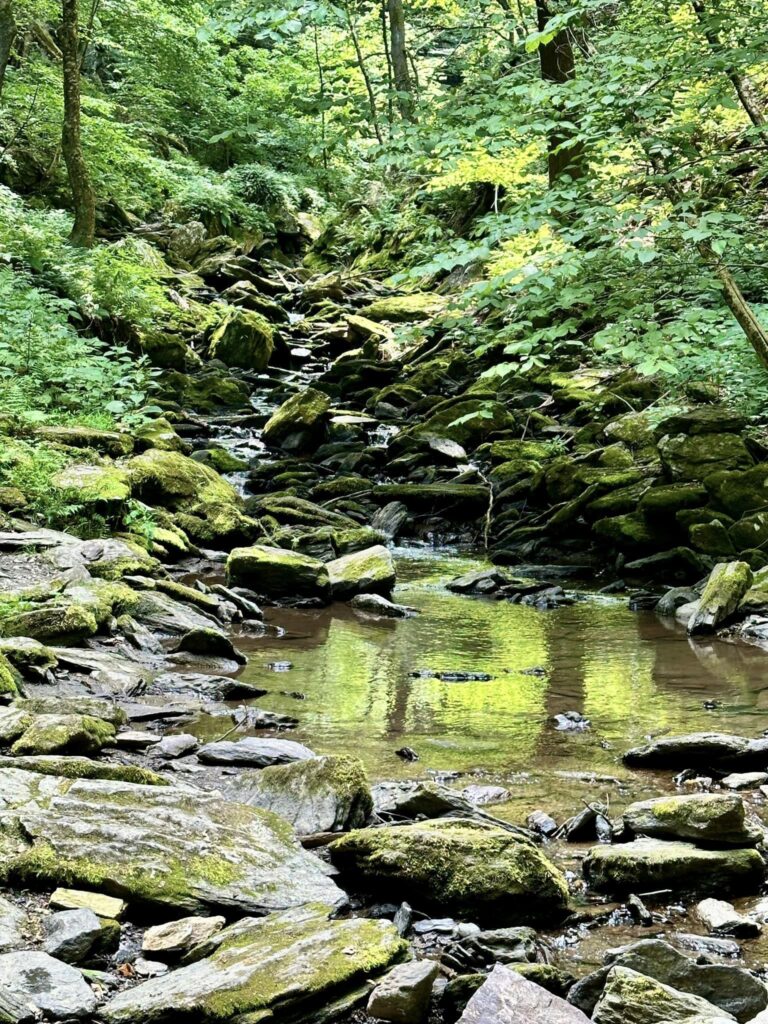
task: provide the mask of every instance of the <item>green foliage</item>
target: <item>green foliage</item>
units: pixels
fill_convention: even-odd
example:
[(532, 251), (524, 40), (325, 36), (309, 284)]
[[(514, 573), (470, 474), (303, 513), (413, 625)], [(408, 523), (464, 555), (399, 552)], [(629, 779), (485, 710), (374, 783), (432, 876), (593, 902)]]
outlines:
[(45, 526), (62, 527), (78, 517), (81, 511), (76, 492), (55, 486), (53, 479), (67, 464), (68, 458), (63, 452), (43, 444), (32, 444), (18, 441), (0, 446), (0, 480), (4, 486), (19, 488), (29, 504), (28, 513), (38, 517)]

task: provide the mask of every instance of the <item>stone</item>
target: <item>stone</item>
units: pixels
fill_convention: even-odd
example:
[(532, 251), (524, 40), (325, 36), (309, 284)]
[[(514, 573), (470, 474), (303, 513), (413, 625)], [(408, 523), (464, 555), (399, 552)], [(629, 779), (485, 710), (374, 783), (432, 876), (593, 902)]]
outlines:
[(619, 895), (669, 888), (676, 892), (690, 891), (717, 892), (754, 892), (762, 882), (765, 870), (762, 859), (756, 850), (739, 848), (722, 850), (702, 849), (689, 843), (648, 839), (638, 839), (626, 844), (592, 847), (584, 863), (584, 874), (589, 884), (598, 891)]
[(50, 900), (50, 905), (52, 909), (64, 910), (85, 908), (90, 910), (100, 918), (111, 920), (119, 920), (123, 917), (127, 904), (121, 899), (96, 892), (59, 888), (52, 893)]
[(186, 652), (197, 655), (229, 659), (239, 664), (247, 664), (247, 656), (236, 648), (229, 637), (220, 630), (213, 628), (195, 628), (182, 635), (175, 648), (175, 652)]
[(363, 766), (359, 760), (346, 756), (325, 756), (240, 773), (227, 787), (227, 791), (240, 802), (270, 810), (289, 822), (300, 836), (321, 832), (340, 832), (364, 826), (372, 810), (373, 802)]
[(84, 506), (92, 513), (97, 509), (113, 511), (124, 503), (130, 496), (129, 478), (126, 472), (112, 463), (108, 462), (102, 465), (69, 463), (52, 478), (52, 485), (62, 490), (77, 492), (77, 501)]
[(167, 636), (180, 636), (192, 630), (214, 628), (220, 625), (214, 618), (198, 609), (177, 601), (165, 594), (148, 590), (138, 595), (137, 604), (133, 611), (134, 618), (151, 631)]
[(732, 1015), (720, 1010), (708, 1001), (699, 997), (680, 992), (671, 987), (628, 968), (616, 966), (610, 970), (605, 987), (592, 1017), (593, 1024), (668, 1024), (675, 1021), (697, 1021), (701, 1024), (721, 1024), (735, 1019)]
[(709, 933), (719, 935), (727, 935), (744, 938), (757, 936), (762, 931), (759, 923), (738, 913), (732, 904), (722, 900), (709, 898), (698, 903), (695, 909), (696, 915)]
[(114, 745), (121, 749), (133, 751), (142, 751), (160, 742), (161, 738), (159, 734), (150, 732), (145, 730), (127, 730), (118, 734), (114, 741)]
[(370, 995), (367, 1006), (367, 1012), (369, 1016), (396, 1024), (421, 1024), (427, 1016), (433, 985), (438, 973), (438, 963), (433, 960), (418, 960), (397, 965), (379, 982)]
[(768, 782), (768, 773), (764, 772), (749, 772), (745, 773), (733, 773), (726, 776), (720, 780), (720, 785), (729, 790), (737, 791), (747, 789), (754, 789)]
[(0, 790), (12, 796), (0, 814), (0, 847), (6, 854), (0, 862), (0, 880), (11, 876), (20, 883), (82, 885), (141, 904), (194, 914), (227, 909), (243, 913), (265, 913), (274, 909), (316, 903), (335, 908), (344, 897), (328, 876), (328, 867), (299, 847), (289, 826), (270, 812), (226, 801), (218, 794), (177, 787), (154, 787), (99, 781), (70, 781), (4, 769), (0, 771)]
[(11, 743), (23, 734), (31, 726), (33, 719), (32, 715), (17, 706), (0, 707), (0, 744), (7, 744)]
[(522, 926), (479, 931), (459, 938), (448, 946), (442, 956), (443, 962), (453, 970), (462, 973), (489, 967), (495, 963), (512, 964), (536, 961), (538, 949), (536, 932), (531, 928)]
[(365, 593), (353, 596), (349, 602), (351, 608), (368, 615), (387, 618), (409, 618), (418, 614), (416, 609), (394, 603), (379, 594), (373, 593)]
[(136, 765), (122, 764), (94, 760), (84, 757), (73, 757), (53, 755), (0, 757), (0, 768), (13, 768), (42, 774), (74, 779), (100, 779), (133, 783), (145, 785), (169, 785), (167, 779), (148, 769)]
[(588, 1024), (588, 1019), (580, 1010), (504, 965), (498, 964), (493, 969), (468, 1002), (459, 1020), (459, 1024)]
[(283, 765), (315, 758), (314, 753), (307, 747), (294, 741), (266, 738), (248, 737), (242, 740), (232, 741), (223, 740), (204, 745), (198, 752), (198, 759), (205, 764), (211, 764), (250, 767), (264, 768), (275, 765)]
[(0, 975), (3, 985), (3, 995), (18, 999), (25, 1003), (30, 1003), (49, 1020), (67, 1020), (87, 1018), (95, 1011), (98, 1001), (96, 995), (76, 968), (60, 961), (43, 952), (32, 950), (26, 950), (0, 955)]
[(163, 737), (161, 741), (152, 749), (153, 755), (160, 757), (166, 760), (173, 760), (193, 753), (199, 748), (199, 743), (196, 737), (190, 734), (171, 734)]
[(245, 548), (237, 548), (230, 553), (226, 565), (227, 581), (247, 585), (265, 597), (281, 598), (290, 597), (305, 597), (327, 599), (330, 594), (330, 579), (326, 565), (317, 559), (280, 548), (258, 545)]
[(375, 888), (390, 890), (394, 884), (405, 899), (414, 894), (421, 902), (458, 912), (466, 911), (474, 917), (514, 923), (516, 918), (532, 918), (562, 914), (567, 903), (568, 893), (564, 877), (531, 842), (493, 825), (474, 821), (445, 819), (421, 822), (416, 824), (353, 831), (332, 843), (330, 849), (332, 862), (349, 876)]
[(115, 737), (115, 728), (111, 723), (88, 715), (65, 714), (59, 715), (43, 714), (34, 718), (28, 728), (14, 743), (11, 749), (14, 755), (35, 755), (68, 754), (95, 755)]
[(46, 425), (35, 428), (34, 432), (36, 436), (59, 445), (75, 448), (86, 448), (116, 458), (128, 455), (132, 452), (134, 445), (133, 440), (129, 434), (97, 429), (89, 426), (77, 425), (72, 426), (54, 425)]
[(445, 298), (435, 293), (423, 292), (418, 292), (409, 294), (393, 296), (377, 299), (360, 310), (360, 315), (377, 323), (381, 321), (396, 323), (402, 323), (426, 320), (434, 316), (443, 310), (446, 304)]
[(334, 599), (343, 600), (364, 593), (377, 593), (385, 595), (390, 593), (396, 582), (396, 572), (391, 553), (381, 544), (359, 552), (355, 552), (329, 562), (326, 566), (330, 579), (331, 595)]
[(721, 1012), (732, 1015), (740, 1021), (748, 1020), (763, 1008), (768, 1000), (768, 990), (762, 982), (746, 969), (733, 965), (692, 959), (662, 939), (643, 939), (620, 948), (607, 951), (605, 955), (606, 966), (581, 979), (568, 993), (568, 1000), (587, 1014), (592, 1015), (603, 991), (612, 967), (626, 968), (677, 990), (709, 1001)]
[(177, 452), (151, 449), (131, 460), (127, 464), (133, 495), (148, 504), (176, 510), (203, 505), (238, 505), (242, 502), (234, 488), (213, 470)]
[(55, 668), (57, 664), (57, 658), (52, 649), (29, 637), (9, 637), (0, 639), (0, 658), (5, 658), (15, 670), (32, 681), (39, 682), (46, 680), (48, 670)]
[(306, 388), (287, 400), (268, 420), (263, 431), (263, 439), (266, 444), (293, 453), (314, 452), (325, 439), (331, 403), (327, 395), (313, 388)]
[(14, 904), (0, 896), (0, 953), (4, 953), (20, 947), (24, 942), (28, 921), (26, 913)]
[(725, 433), (710, 433), (712, 434), (690, 436), (685, 434), (667, 435), (658, 442), (658, 450), (664, 470), (672, 480), (696, 481), (705, 479), (708, 475), (717, 471), (747, 469), (755, 464), (742, 439), (736, 435)]
[(696, 436), (703, 434), (738, 433), (743, 430), (747, 423), (747, 418), (742, 414), (722, 406), (708, 405), (683, 412), (675, 413), (659, 422), (655, 428), (655, 437), (660, 438), (667, 434), (685, 434)]
[(473, 806), (463, 794), (434, 781), (392, 782), (380, 783), (373, 788), (373, 796), (376, 815), (398, 819), (409, 818), (436, 818), (447, 814), (471, 817), (473, 812)]
[(227, 920), (220, 915), (210, 917), (187, 917), (148, 928), (142, 939), (142, 953), (163, 957), (176, 957), (207, 941), (225, 926)]
[(688, 621), (687, 628), (689, 635), (695, 635), (713, 632), (734, 613), (752, 585), (753, 579), (752, 571), (746, 562), (733, 561), (716, 565), (710, 575), (694, 612)]
[(101, 936), (102, 930), (100, 920), (92, 910), (83, 908), (59, 911), (44, 920), (44, 946), (45, 952), (68, 963), (79, 963), (86, 959)]
[(719, 767), (745, 769), (764, 765), (768, 754), (768, 746), (764, 739), (752, 740), (736, 735), (711, 732), (657, 737), (642, 747), (630, 749), (623, 757), (624, 762), (631, 767), (656, 768), (677, 770), (689, 768), (705, 769)]
[(260, 313), (234, 307), (230, 307), (211, 336), (209, 348), (209, 358), (220, 360), (230, 367), (235, 367), (262, 372), (267, 368), (274, 349), (274, 339), (272, 326)]
[(697, 843), (732, 846), (754, 846), (760, 837), (760, 832), (745, 820), (745, 807), (741, 797), (733, 794), (695, 793), (690, 795), (672, 796), (635, 803), (627, 807), (624, 813), (625, 826), (634, 834), (657, 838), (680, 839)]
[(160, 978), (156, 978), (118, 994), (99, 1011), (106, 1024), (160, 1024), (177, 1017), (207, 1024), (236, 1019), (254, 1021), (303, 1017), (308, 998), (313, 1006), (327, 1006), (344, 995), (358, 998), (363, 984), (405, 956), (408, 947), (389, 921), (358, 918), (331, 921), (319, 907), (308, 907), (257, 918), (246, 918), (218, 933), (197, 951), (204, 956)]

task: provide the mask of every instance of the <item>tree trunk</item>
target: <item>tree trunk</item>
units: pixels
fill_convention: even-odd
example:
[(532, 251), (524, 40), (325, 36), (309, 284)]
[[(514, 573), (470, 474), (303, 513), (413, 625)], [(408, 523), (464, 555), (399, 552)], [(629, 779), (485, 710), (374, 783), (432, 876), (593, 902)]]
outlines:
[(375, 95), (360, 44), (354, 21), (348, 5), (345, 9), (346, 17), (358, 64), (365, 86), (368, 98), (372, 125), (377, 141), (383, 145), (383, 138), (379, 122)]
[(390, 50), (398, 108), (402, 117), (408, 120), (414, 120), (413, 90), (406, 47), (406, 34), (404, 13), (402, 0), (387, 0), (390, 36)]
[[(767, 126), (765, 114), (757, 91), (749, 76), (742, 73), (731, 63), (726, 67), (725, 72), (732, 84), (742, 106), (755, 127), (765, 134)], [(726, 48), (716, 30), (710, 22), (705, 0), (692, 0), (692, 6), (696, 14), (703, 33), (713, 52), (722, 55), (726, 53)]]
[(14, 16), (13, 5), (13, 0), (0, 0), (0, 97), (2, 97), (6, 71), (9, 63), (16, 36), (17, 28)]
[(75, 217), (70, 239), (72, 244), (85, 247), (93, 246), (95, 231), (95, 198), (88, 167), (83, 154), (81, 131), (81, 111), (80, 54), (78, 23), (78, 0), (62, 0), (62, 24), (60, 36), (63, 70), (64, 116), (62, 134), (62, 150), (67, 169)]
[[(549, 132), (548, 145), (548, 166), (550, 187), (555, 185), (563, 175), (568, 175), (572, 180), (582, 177), (584, 173), (582, 144), (571, 139), (567, 130), (563, 128), (554, 128)], [(561, 31), (549, 42), (538, 47), (541, 75), (544, 81), (562, 86), (575, 78), (575, 61), (572, 43), (568, 31)], [(539, 32), (545, 32), (552, 15), (548, 0), (536, 0), (537, 19)]]

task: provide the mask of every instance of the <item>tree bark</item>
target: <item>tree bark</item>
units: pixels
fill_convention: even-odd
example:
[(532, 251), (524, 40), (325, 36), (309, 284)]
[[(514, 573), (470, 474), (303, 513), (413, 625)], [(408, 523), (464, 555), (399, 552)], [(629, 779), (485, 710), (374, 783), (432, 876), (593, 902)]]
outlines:
[(358, 64), (365, 86), (368, 98), (372, 125), (377, 141), (383, 145), (383, 138), (378, 118), (376, 99), (371, 80), (364, 58), (353, 18), (348, 5), (345, 9), (346, 17)]
[(387, 5), (390, 35), (390, 49), (396, 95), (397, 105), (402, 118), (409, 120), (414, 120), (413, 86), (411, 80), (406, 44), (406, 31), (403, 5), (402, 0), (387, 0)]
[(9, 63), (17, 31), (13, 8), (13, 0), (0, 0), (0, 98), (2, 95), (6, 73)]
[(93, 245), (95, 233), (95, 197), (88, 167), (82, 149), (81, 108), (80, 52), (78, 22), (78, 0), (62, 0), (62, 24), (60, 36), (63, 70), (64, 116), (62, 132), (62, 150), (67, 169), (75, 217), (70, 239), (73, 245), (88, 247)]
[[(550, 186), (554, 185), (566, 174), (572, 179), (581, 178), (584, 173), (582, 144), (571, 139), (569, 132), (563, 128), (556, 127), (550, 131), (548, 141), (548, 169)], [(541, 77), (544, 81), (557, 85), (563, 85), (574, 79), (576, 74), (573, 47), (568, 31), (559, 31), (551, 41), (538, 47)], [(537, 21), (539, 32), (545, 32), (552, 16), (548, 0), (536, 0)]]

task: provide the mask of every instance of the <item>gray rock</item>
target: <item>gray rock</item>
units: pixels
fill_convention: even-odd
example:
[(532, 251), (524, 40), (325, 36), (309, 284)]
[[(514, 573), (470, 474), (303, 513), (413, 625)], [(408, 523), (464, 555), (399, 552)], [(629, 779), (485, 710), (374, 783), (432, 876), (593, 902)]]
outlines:
[(592, 1017), (593, 1024), (667, 1024), (674, 1021), (698, 1021), (702, 1024), (721, 1024), (725, 1021), (732, 1022), (734, 1017), (716, 1007), (705, 999), (678, 991), (671, 987), (628, 968), (615, 966), (609, 971), (605, 987)]
[(140, 593), (138, 606), (133, 613), (133, 617), (153, 631), (169, 636), (181, 636), (192, 630), (201, 629), (218, 629), (220, 624), (217, 619), (189, 605), (176, 601), (168, 595), (155, 591), (148, 591)]
[(93, 911), (84, 908), (61, 911), (50, 916), (44, 921), (44, 951), (66, 962), (76, 964), (87, 958), (101, 934), (101, 925), (99, 919)]
[(218, 657), (230, 659), (240, 664), (247, 664), (247, 657), (235, 647), (230, 638), (219, 629), (210, 627), (191, 629), (180, 638), (174, 650), (196, 655)]
[(149, 928), (144, 934), (142, 942), (142, 952), (164, 957), (174, 956), (185, 952), (208, 940), (225, 926), (226, 920), (220, 915), (210, 917), (187, 917)]
[(588, 1019), (580, 1010), (538, 985), (525, 979), (514, 971), (502, 965), (496, 965), (486, 980), (470, 999), (460, 1019), (458, 1024), (588, 1024)]
[(169, 970), (168, 965), (161, 961), (154, 961), (139, 957), (133, 963), (133, 967), (138, 977), (149, 978), (165, 975)]
[(753, 937), (761, 933), (761, 925), (756, 921), (739, 914), (731, 904), (723, 900), (708, 898), (696, 905), (696, 915), (709, 933), (719, 935), (727, 935), (739, 937)]
[(49, 1019), (56, 1020), (87, 1017), (96, 1009), (97, 997), (77, 969), (54, 958), (43, 952), (27, 950), (0, 955), (0, 976), (5, 995), (33, 1005)]
[(748, 772), (746, 773), (733, 773), (721, 779), (721, 785), (725, 788), (732, 791), (737, 791), (756, 788), (768, 782), (768, 773), (762, 772)]
[(166, 760), (173, 760), (195, 752), (199, 746), (197, 738), (190, 734), (183, 734), (166, 735), (153, 747), (152, 754)]
[(0, 954), (17, 948), (24, 943), (25, 931), (28, 921), (26, 913), (14, 904), (0, 897)]
[(115, 738), (114, 745), (121, 749), (142, 751), (157, 744), (161, 741), (161, 735), (143, 730), (127, 730), (118, 734)]
[(458, 939), (448, 946), (442, 958), (448, 967), (460, 974), (474, 973), (496, 963), (507, 964), (534, 962), (537, 957), (537, 935), (533, 929), (525, 926), (485, 930), (475, 928), (474, 932)]
[(239, 773), (227, 786), (228, 794), (243, 803), (264, 808), (277, 814), (292, 824), (298, 835), (308, 835), (319, 832), (338, 832), (364, 826), (374, 806), (362, 763), (354, 758), (343, 756), (326, 756)]
[(462, 796), (475, 806), (482, 806), (499, 803), (504, 803), (510, 799), (510, 791), (505, 787), (493, 785), (471, 785), (464, 788), (461, 792)]
[(418, 960), (395, 966), (379, 983), (371, 993), (367, 1006), (367, 1013), (374, 1018), (399, 1024), (420, 1024), (427, 1016), (433, 984), (438, 974), (438, 963), (432, 960)]
[(356, 594), (349, 603), (353, 609), (371, 615), (389, 618), (409, 618), (418, 614), (416, 609), (394, 603), (381, 595), (373, 593)]
[(768, 755), (768, 740), (764, 737), (753, 740), (737, 735), (709, 732), (659, 737), (652, 740), (644, 746), (628, 750), (623, 759), (627, 765), (635, 767), (673, 769), (725, 767), (737, 769), (764, 768)]
[(206, 764), (228, 765), (263, 768), (268, 766), (286, 764), (313, 758), (315, 754), (307, 747), (294, 741), (249, 737), (238, 741), (221, 741), (208, 744), (202, 747), (198, 753), (199, 760)]
[(768, 1004), (768, 988), (748, 971), (735, 965), (705, 963), (700, 965), (662, 939), (645, 939), (606, 953), (607, 966), (581, 979), (569, 992), (568, 1000), (591, 1016), (602, 995), (613, 967), (625, 968), (670, 987), (674, 990), (706, 1000), (727, 1016), (731, 1015), (742, 1021), (748, 1020)]
[(314, 1003), (323, 1006), (345, 995), (359, 992), (359, 986), (368, 978), (374, 978), (406, 954), (407, 947), (389, 921), (362, 919), (331, 920), (315, 906), (257, 918), (245, 918), (220, 932), (198, 949), (199, 959), (175, 971), (118, 994), (100, 1012), (107, 1024), (162, 1024), (172, 1019), (188, 1019), (200, 1024), (219, 1024), (222, 1020), (238, 1018), (256, 1020), (271, 1018), (274, 1007), (274, 1020), (291, 1019), (311, 992)]
[(0, 768), (0, 856), (5, 856), (4, 869), (22, 875), (32, 870), (38, 884), (85, 885), (109, 895), (118, 895), (134, 903), (144, 903), (194, 914), (227, 908), (243, 913), (256, 913), (313, 903), (334, 907), (343, 902), (343, 895), (328, 876), (329, 868), (299, 847), (285, 823), (268, 812), (224, 800), (220, 793), (204, 793), (192, 789), (85, 780), (76, 781)]
[(624, 822), (631, 833), (648, 837), (690, 840), (699, 843), (733, 846), (755, 845), (761, 834), (745, 820), (745, 808), (742, 798), (735, 794), (696, 793), (698, 794), (665, 797), (631, 804), (624, 812)]
[(473, 806), (461, 793), (435, 782), (385, 782), (374, 786), (372, 790), (375, 810), (377, 814), (396, 818), (437, 817), (447, 814), (472, 814)]

